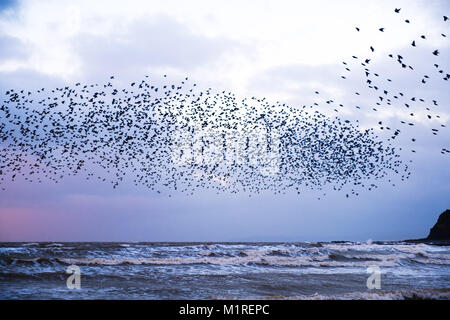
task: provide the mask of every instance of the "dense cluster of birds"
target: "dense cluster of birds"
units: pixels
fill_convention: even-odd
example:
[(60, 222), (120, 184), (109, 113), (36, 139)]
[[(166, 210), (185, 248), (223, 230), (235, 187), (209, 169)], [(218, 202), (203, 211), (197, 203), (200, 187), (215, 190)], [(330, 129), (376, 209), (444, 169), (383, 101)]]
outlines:
[[(351, 194), (358, 195), (358, 188), (377, 189), (376, 181), (394, 174), (404, 180), (410, 177), (409, 166), (401, 160), (393, 141), (402, 131), (379, 123), (381, 129), (393, 132), (390, 139), (384, 140), (378, 137), (373, 129), (361, 129), (358, 122), (327, 116), (317, 110), (317, 102), (310, 106), (294, 107), (281, 102), (271, 103), (265, 98), (239, 98), (231, 92), (202, 90), (187, 78), (175, 83), (169, 83), (165, 74), (163, 82), (150, 76), (121, 88), (117, 87), (114, 75), (104, 84), (80, 84), (51, 89), (45, 88), (34, 91), (9, 89), (5, 94), (5, 98), (0, 108), (0, 187), (5, 188), (6, 182), (22, 176), (25, 180), (39, 182), (48, 179), (58, 182), (67, 175), (82, 175), (86, 178), (110, 182), (115, 189), (125, 178), (159, 192), (166, 190), (192, 194), (199, 188), (220, 191), (258, 193), (265, 190), (282, 193), (292, 189), (299, 193), (305, 188), (323, 190), (327, 185), (338, 191), (350, 184)], [(383, 77), (369, 68), (370, 57), (360, 62), (369, 88), (379, 93), (374, 111), (404, 99), (426, 104), (431, 102), (402, 92), (394, 93), (376, 82)], [(415, 70), (400, 54), (395, 56), (402, 70)], [(427, 107), (428, 118), (436, 117), (437, 100), (432, 100), (432, 105)], [(444, 81), (448, 81), (450, 75), (435, 63), (435, 68)], [(421, 83), (425, 85), (430, 76), (425, 74)], [(414, 126), (414, 121), (402, 121), (404, 125)], [(351, 71), (350, 63), (343, 61), (347, 71)], [(440, 50), (436, 49), (431, 55), (438, 56)], [(443, 155), (450, 153), (448, 149), (442, 148)], [(432, 133), (437, 135), (440, 129), (433, 128)], [(326, 104), (334, 104), (335, 100), (329, 99)], [(353, 56), (354, 61), (361, 61), (357, 56)], [(410, 45), (418, 46), (414, 39)], [(378, 31), (386, 32), (384, 26)], [(423, 41), (427, 35), (420, 35)]]
[(394, 148), (378, 140), (372, 129), (360, 130), (348, 120), (332, 119), (309, 107), (296, 108), (279, 102), (272, 104), (256, 97), (239, 99), (229, 91), (213, 93), (211, 89), (198, 90), (195, 83), (187, 88), (188, 78), (177, 84), (153, 85), (148, 77), (139, 82), (132, 82), (129, 88), (117, 89), (113, 84), (113, 76), (107, 84), (77, 85), (49, 90), (45, 88), (32, 92), (9, 90), (0, 111), (1, 166), (0, 171), (1, 183), (8, 177), (13, 180), (20, 174), (27, 180), (41, 182), (44, 178), (58, 181), (66, 175), (85, 174), (87, 179), (109, 180), (115, 188), (126, 177), (132, 177), (135, 183), (144, 185), (159, 192), (164, 188), (192, 194), (197, 188), (213, 188), (234, 193), (244, 191), (252, 193), (270, 189), (277, 193), (293, 187), (300, 193), (302, 187), (319, 188), (330, 182), (336, 190), (348, 183), (374, 188), (376, 184), (363, 182), (384, 177), (391, 171), (404, 174), (405, 179), (409, 173), (406, 166), (402, 167)]

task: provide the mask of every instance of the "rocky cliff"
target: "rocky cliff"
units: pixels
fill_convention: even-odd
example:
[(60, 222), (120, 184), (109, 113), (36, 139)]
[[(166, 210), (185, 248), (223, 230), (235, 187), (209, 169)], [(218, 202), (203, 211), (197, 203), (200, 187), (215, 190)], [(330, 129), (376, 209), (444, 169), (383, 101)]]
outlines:
[(436, 223), (431, 229), (429, 234), (427, 238), (427, 240), (450, 240), (450, 210), (447, 209), (447, 210), (442, 213), (439, 217), (437, 222)]

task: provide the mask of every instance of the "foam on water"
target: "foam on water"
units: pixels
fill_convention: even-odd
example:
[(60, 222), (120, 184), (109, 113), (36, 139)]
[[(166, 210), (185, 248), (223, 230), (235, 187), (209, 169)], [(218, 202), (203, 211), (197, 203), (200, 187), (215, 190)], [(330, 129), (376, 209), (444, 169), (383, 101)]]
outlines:
[[(339, 295), (326, 295), (320, 294), (292, 296), (287, 297), (281, 296), (267, 296), (263, 297), (253, 296), (246, 297), (245, 299), (256, 300), (262, 299), (269, 300), (450, 300), (450, 289), (426, 289), (422, 290), (401, 290), (385, 292), (356, 292)], [(210, 298), (220, 300), (223, 299), (233, 299), (233, 296), (219, 296)]]
[[(410, 297), (410, 290), (442, 290), (450, 288), (450, 247), (425, 244), (364, 242), (309, 243), (22, 243), (0, 243), (0, 298), (65, 298), (65, 289), (66, 270), (69, 265), (76, 265), (80, 267), (85, 290), (70, 294), (76, 298), (123, 299), (145, 298), (152, 299), (185, 299), (227, 296), (232, 291), (235, 298), (276, 296), (299, 299), (314, 298), (370, 299), (377, 298)], [(382, 290), (375, 292), (367, 291), (367, 267), (380, 267), (382, 279)], [(447, 295), (439, 291), (439, 299)]]

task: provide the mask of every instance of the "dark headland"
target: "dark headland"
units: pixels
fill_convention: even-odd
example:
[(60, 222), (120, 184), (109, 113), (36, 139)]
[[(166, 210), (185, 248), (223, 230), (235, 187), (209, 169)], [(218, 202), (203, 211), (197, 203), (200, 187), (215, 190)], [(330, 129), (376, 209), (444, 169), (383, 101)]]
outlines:
[(437, 244), (446, 245), (450, 245), (450, 210), (448, 209), (441, 213), (436, 223), (430, 230), (429, 234), (427, 238), (406, 240), (406, 242), (423, 242)]

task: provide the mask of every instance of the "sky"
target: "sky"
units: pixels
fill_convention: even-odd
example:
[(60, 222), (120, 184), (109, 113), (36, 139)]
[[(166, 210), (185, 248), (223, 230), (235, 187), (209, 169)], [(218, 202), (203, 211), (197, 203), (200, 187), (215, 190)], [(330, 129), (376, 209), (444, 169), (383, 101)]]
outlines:
[[(377, 98), (365, 86), (363, 74), (345, 72), (343, 61), (354, 71), (359, 67), (351, 56), (371, 57), (370, 65), (381, 74), (388, 74), (394, 81), (388, 88), (439, 102), (439, 117), (427, 122), (425, 113), (417, 107), (414, 129), (401, 127), (403, 132), (396, 144), (403, 149), (402, 160), (411, 162), (412, 178), (395, 184), (383, 183), (375, 190), (362, 190), (357, 197), (345, 198), (345, 192), (330, 192), (319, 200), (316, 192), (306, 190), (301, 195), (261, 193), (249, 198), (247, 194), (216, 194), (202, 191), (190, 196), (178, 194), (171, 197), (125, 183), (116, 189), (107, 184), (70, 177), (57, 184), (50, 182), (38, 186), (19, 179), (0, 192), (0, 241), (264, 241), (397, 240), (426, 237), (441, 212), (450, 207), (450, 156), (440, 154), (441, 147), (450, 148), (448, 82), (437, 76), (433, 64), (437, 63), (448, 72), (450, 68), (449, 50), (450, 28), (443, 15), (450, 16), (450, 3), (446, 1), (255, 1), (67, 1), (56, 0), (0, 1), (0, 95), (10, 88), (31, 90), (36, 88), (102, 82), (114, 74), (119, 85), (142, 79), (145, 74), (159, 75), (166, 74), (172, 79), (191, 78), (201, 88), (232, 91), (241, 97), (261, 97), (295, 106), (319, 104), (319, 111), (332, 117), (337, 114), (324, 101), (330, 96), (346, 105), (337, 115), (353, 121), (358, 120), (362, 128), (377, 128), (379, 120), (398, 128), (400, 120), (408, 117), (410, 111), (397, 105), (374, 113), (371, 108), (355, 109), (355, 105), (372, 106)], [(401, 54), (416, 69), (408, 74), (386, 56), (390, 53)], [(437, 137), (431, 134), (431, 128), (446, 125)], [(423, 74), (434, 74), (425, 86), (420, 83)], [(411, 136), (417, 139), (411, 154)], [(427, 34), (427, 41), (418, 41), (421, 34)], [(416, 49), (410, 46), (412, 39), (418, 43)], [(441, 52), (437, 57), (431, 54), (436, 48)], [(385, 133), (376, 129), (382, 138)], [(399, 14), (393, 8), (402, 8)]]

